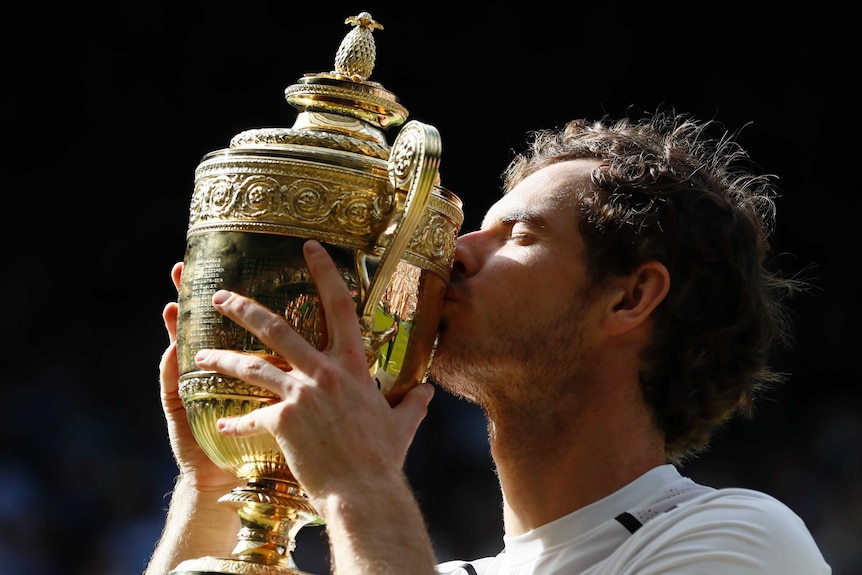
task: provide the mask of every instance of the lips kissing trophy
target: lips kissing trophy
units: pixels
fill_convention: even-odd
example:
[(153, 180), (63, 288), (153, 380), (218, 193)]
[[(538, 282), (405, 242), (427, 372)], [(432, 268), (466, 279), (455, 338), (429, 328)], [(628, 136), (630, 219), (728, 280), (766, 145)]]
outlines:
[[(257, 354), (287, 369), (290, 365), (246, 330), (217, 313), (210, 303), (213, 292), (222, 288), (244, 293), (286, 318), (307, 341), (319, 347), (326, 337), (317, 293), (301, 252), (306, 239), (318, 239), (328, 249), (354, 296), (371, 373), (393, 406), (408, 390), (425, 379), (433, 356), (440, 311), (454, 256), (455, 242), (463, 220), (460, 198), (439, 185), (440, 137), (435, 127), (416, 121), (406, 122), (408, 111), (380, 84), (368, 80), (377, 56), (372, 31), (382, 28), (366, 11), (344, 21), (353, 26), (338, 48), (333, 72), (306, 75), (285, 89), (285, 99), (299, 111), (293, 127), (252, 129), (233, 136), (228, 148), (206, 153), (196, 169), (179, 297), (178, 352), (181, 396), (196, 440), (214, 463), (247, 482), (219, 499), (224, 504), (236, 506), (241, 523), (236, 546), (230, 555), (202, 557), (181, 562), (171, 574), (301, 575), (292, 557), (297, 533), (303, 526), (321, 521), (291, 472), (274, 438), (267, 434), (242, 438), (224, 437), (215, 429), (220, 417), (241, 415), (279, 401), (278, 396), (237, 379), (196, 367), (193, 357), (200, 348), (219, 348)], [(390, 148), (383, 130), (403, 124)]]

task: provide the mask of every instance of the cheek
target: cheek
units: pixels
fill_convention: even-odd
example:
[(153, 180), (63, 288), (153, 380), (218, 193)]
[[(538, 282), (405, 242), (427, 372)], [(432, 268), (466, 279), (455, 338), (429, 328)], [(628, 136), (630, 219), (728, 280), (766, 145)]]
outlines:
[(522, 250), (509, 254), (499, 253), (495, 258), (487, 260), (479, 273), (469, 279), (472, 306), (477, 314), (488, 318), (488, 323), (496, 327), (506, 325), (510, 329), (517, 329), (515, 322), (549, 321), (563, 309), (569, 309), (582, 300), (579, 295), (583, 290), (584, 279), (582, 267), (573, 263), (571, 254), (566, 254), (562, 257), (554, 257), (550, 250), (537, 249), (531, 250)]

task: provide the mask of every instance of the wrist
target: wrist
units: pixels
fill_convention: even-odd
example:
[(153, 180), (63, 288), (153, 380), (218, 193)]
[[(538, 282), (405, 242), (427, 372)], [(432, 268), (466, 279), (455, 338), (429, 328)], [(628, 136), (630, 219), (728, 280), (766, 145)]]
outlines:
[(232, 506), (219, 503), (219, 498), (229, 492), (229, 488), (199, 488), (193, 476), (181, 475), (177, 480), (172, 492), (164, 529), (146, 571), (146, 575), (163, 575), (185, 560), (208, 556), (217, 556), (229, 554), (236, 545), (240, 523), (236, 511)]
[[(358, 568), (357, 572), (375, 573), (381, 575), (405, 573), (434, 573), (435, 557), (422, 514), (405, 476), (399, 472), (388, 477), (378, 476), (355, 480), (353, 484), (330, 485), (327, 494), (313, 499), (312, 503), (326, 521), (335, 572), (348, 566)], [(345, 572), (353, 572), (349, 567)]]
[(204, 505), (208, 507), (214, 507), (219, 499), (241, 484), (238, 482), (219, 484), (214, 485), (198, 481), (194, 473), (181, 473), (176, 479), (172, 493), (174, 499), (179, 498), (183, 500), (187, 499), (200, 505)]

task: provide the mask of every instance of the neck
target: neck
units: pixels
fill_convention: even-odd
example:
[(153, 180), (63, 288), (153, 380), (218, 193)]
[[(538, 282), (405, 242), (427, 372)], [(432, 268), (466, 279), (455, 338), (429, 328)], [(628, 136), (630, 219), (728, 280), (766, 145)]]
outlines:
[(518, 535), (566, 515), (609, 495), (653, 468), (665, 463), (664, 444), (645, 408), (621, 409), (598, 408), (587, 403), (578, 408), (567, 408), (544, 411), (565, 415), (539, 418), (529, 412), (516, 417), (511, 414), (491, 418), (490, 435), (491, 447), (503, 493), (505, 531), (508, 536)]

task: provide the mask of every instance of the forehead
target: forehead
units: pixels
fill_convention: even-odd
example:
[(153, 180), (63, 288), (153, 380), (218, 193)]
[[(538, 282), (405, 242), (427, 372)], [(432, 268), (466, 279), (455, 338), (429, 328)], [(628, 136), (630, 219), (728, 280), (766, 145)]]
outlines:
[(482, 227), (486, 227), (496, 221), (506, 221), (514, 219), (538, 219), (545, 220), (552, 219), (554, 215), (569, 218), (571, 212), (560, 207), (574, 207), (578, 194), (591, 186), (590, 173), (601, 164), (598, 159), (576, 159), (552, 164), (544, 167), (520, 181), (489, 209)]

